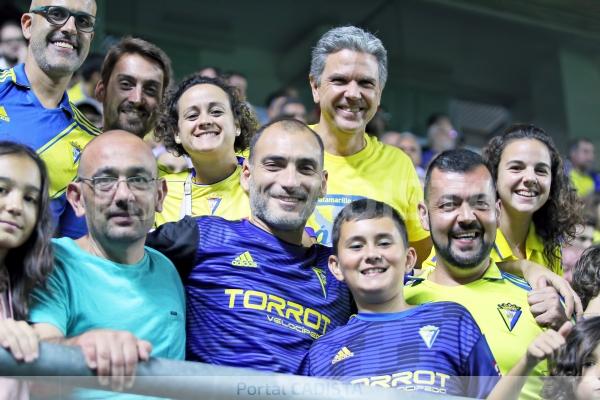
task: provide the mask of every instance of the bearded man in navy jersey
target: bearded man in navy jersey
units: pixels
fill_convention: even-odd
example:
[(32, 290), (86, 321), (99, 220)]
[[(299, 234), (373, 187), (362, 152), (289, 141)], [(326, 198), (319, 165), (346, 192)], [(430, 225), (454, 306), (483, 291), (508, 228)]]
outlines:
[[(216, 217), (185, 217), (182, 221), (165, 224), (148, 236), (147, 245), (161, 251), (175, 263), (185, 285), (187, 300), (187, 359), (215, 364), (253, 368), (285, 373), (298, 373), (303, 358), (314, 340), (346, 322), (351, 312), (351, 298), (346, 287), (331, 275), (326, 266), (331, 249), (317, 244), (307, 247), (302, 244), (305, 225), (318, 200), (326, 191), (327, 172), (323, 168), (323, 144), (318, 135), (302, 122), (289, 119), (274, 122), (265, 126), (255, 134), (250, 145), (250, 156), (243, 166), (242, 185), (250, 192), (251, 216), (250, 220), (229, 221)], [(197, 140), (204, 140), (201, 130), (212, 128), (199, 126)]]

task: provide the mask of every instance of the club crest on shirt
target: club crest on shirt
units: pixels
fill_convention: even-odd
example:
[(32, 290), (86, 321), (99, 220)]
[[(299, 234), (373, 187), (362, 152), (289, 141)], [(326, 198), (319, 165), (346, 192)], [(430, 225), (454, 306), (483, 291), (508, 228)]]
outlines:
[(315, 267), (312, 268), (316, 275), (321, 285), (322, 291), (323, 291), (323, 295), (325, 299), (327, 298), (326, 283), (327, 285), (326, 276), (326, 275), (322, 269)]
[(440, 331), (438, 327), (431, 325), (426, 325), (428, 326), (424, 326), (419, 329), (419, 334), (428, 348), (429, 350), (432, 347)]
[(9, 122), (10, 122), (10, 118), (7, 113), (4, 107), (2, 106), (0, 106), (0, 121)]
[(81, 145), (75, 142), (70, 142), (70, 143), (72, 147), (72, 153), (73, 163), (76, 164), (78, 163), (80, 158), (82, 149)]
[(500, 315), (508, 330), (512, 331), (516, 325), (522, 313), (521, 307), (510, 303), (501, 303), (503, 304), (498, 304), (497, 309)]

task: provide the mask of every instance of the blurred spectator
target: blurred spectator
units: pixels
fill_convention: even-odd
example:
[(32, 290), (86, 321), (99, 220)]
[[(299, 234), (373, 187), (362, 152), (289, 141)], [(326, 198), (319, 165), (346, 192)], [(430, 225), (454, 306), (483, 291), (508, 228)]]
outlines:
[(204, 77), (215, 78), (220, 77), (222, 74), (221, 70), (217, 67), (211, 66), (206, 66), (202, 68), (198, 71), (199, 75)]
[(97, 103), (97, 108), (102, 109), (101, 103), (97, 101), (94, 95), (95, 88), (98, 82), (101, 78), (101, 71), (104, 55), (96, 53), (89, 55), (82, 65), (78, 72), (79, 77), (79, 81), (67, 91), (70, 101), (74, 103), (77, 106), (85, 100)]
[(265, 102), (266, 109), (255, 107), (257, 115), (261, 124), (265, 124), (278, 118), (281, 114), (284, 103), (290, 98), (298, 99), (298, 91), (294, 88), (287, 87), (279, 89), (269, 94)]
[(421, 182), (423, 185), (425, 174), (425, 170), (421, 167), (422, 149), (417, 137), (409, 132), (398, 133), (400, 132), (388, 131), (382, 137), (382, 142), (402, 149), (411, 159)]
[(567, 171), (572, 184), (581, 198), (595, 192), (600, 192), (600, 177), (597, 173), (592, 171), (594, 160), (594, 145), (588, 138), (581, 138), (576, 140), (571, 144), (569, 154), (569, 162), (567, 166)]
[(237, 71), (229, 71), (226, 75), (227, 77), (226, 82), (231, 86), (232, 86), (238, 90), (241, 99), (245, 101), (247, 100), (247, 90), (248, 84), (246, 76), (241, 73)]
[(3, 23), (0, 29), (0, 69), (8, 69), (20, 63), (24, 62), (27, 51), (27, 47), (26, 42), (23, 36), (20, 24), (12, 19)]
[(284, 103), (282, 104), (280, 113), (278, 118), (292, 118), (296, 119), (305, 123), (307, 122), (307, 113), (306, 108), (302, 102), (299, 99), (287, 97)]
[(458, 133), (453, 126), (448, 115), (441, 113), (434, 113), (427, 119), (427, 132), (429, 148), (423, 152), (423, 154), (421, 166), (426, 168), (430, 161), (439, 153), (445, 151), (457, 148)]
[(585, 224), (577, 225), (576, 229), (576, 233), (572, 242), (563, 246), (562, 251), (563, 276), (567, 281), (572, 282), (574, 271), (574, 267), (580, 258), (583, 252), (594, 244), (595, 222), (596, 222), (595, 218), (591, 219), (585, 218)]
[(285, 102), (287, 98), (287, 93), (285, 89), (280, 89), (276, 91), (269, 94), (265, 103), (267, 116), (267, 121), (265, 122), (271, 121), (275, 119), (280, 115), (281, 111), (281, 107)]
[(583, 199), (584, 205), (584, 219), (587, 221), (591, 221), (594, 226), (593, 239), (593, 244), (600, 244), (600, 193), (593, 193), (587, 196)]

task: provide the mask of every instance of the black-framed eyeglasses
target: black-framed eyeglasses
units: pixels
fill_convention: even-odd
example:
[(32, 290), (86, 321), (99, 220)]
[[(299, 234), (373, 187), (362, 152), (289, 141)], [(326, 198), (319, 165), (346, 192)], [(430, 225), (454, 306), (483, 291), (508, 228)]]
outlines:
[(89, 184), (93, 188), (96, 193), (105, 194), (114, 192), (120, 182), (125, 182), (130, 190), (136, 192), (144, 192), (149, 190), (154, 182), (158, 180), (157, 178), (150, 178), (140, 175), (132, 176), (123, 179), (112, 176), (102, 176), (90, 178), (77, 177), (77, 181), (82, 181)]
[(42, 6), (31, 9), (30, 12), (43, 16), (50, 24), (57, 26), (64, 26), (72, 15), (75, 20), (75, 25), (78, 30), (82, 32), (89, 33), (93, 32), (95, 26), (96, 18), (88, 13), (82, 12), (75, 12), (61, 6)]

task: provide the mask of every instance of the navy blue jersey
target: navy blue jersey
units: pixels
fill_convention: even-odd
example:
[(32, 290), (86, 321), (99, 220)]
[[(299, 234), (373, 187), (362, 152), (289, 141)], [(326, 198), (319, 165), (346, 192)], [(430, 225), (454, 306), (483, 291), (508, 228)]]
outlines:
[(312, 346), (302, 365), (302, 373), (306, 375), (327, 377), (351, 383), (405, 390), (484, 398), (488, 395), (499, 379), (499, 371), (486, 341), (478, 326), (468, 311), (459, 304), (448, 302), (438, 302), (418, 306), (399, 313), (389, 313), (359, 314), (346, 325), (316, 341)]
[(351, 298), (348, 289), (330, 274), (326, 264), (331, 250), (318, 244), (309, 248), (289, 244), (262, 230), (246, 220), (228, 221), (219, 217), (206, 216), (202, 217), (187, 217), (177, 222), (164, 224), (149, 235), (147, 244), (162, 252), (174, 262), (180, 273), (186, 289), (187, 305), (187, 359), (215, 364), (252, 368), (287, 373), (298, 373), (301, 362), (313, 341), (321, 336), (346, 323), (351, 313)]

